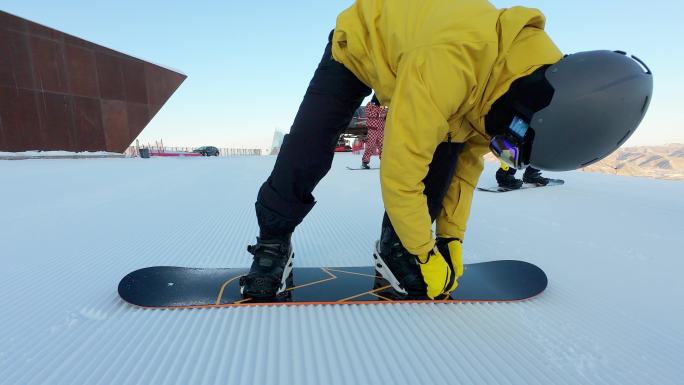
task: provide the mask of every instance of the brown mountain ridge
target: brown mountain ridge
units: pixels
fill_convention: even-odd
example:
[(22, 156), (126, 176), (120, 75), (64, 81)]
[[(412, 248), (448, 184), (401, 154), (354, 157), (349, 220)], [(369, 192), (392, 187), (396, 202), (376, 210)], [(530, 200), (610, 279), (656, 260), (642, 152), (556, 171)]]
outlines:
[[(660, 179), (677, 180), (684, 180), (684, 144), (666, 144), (665, 145), (626, 147), (620, 148), (606, 158), (580, 170), (586, 172), (593, 172), (631, 176), (647, 177)], [(487, 161), (497, 162), (496, 158), (490, 153), (484, 156)]]
[(667, 145), (650, 146), (628, 147), (621, 148), (606, 158), (594, 164), (582, 169), (582, 171), (589, 172), (598, 172), (622, 175), (648, 177), (661, 179), (680, 180), (684, 180), (684, 144), (665, 144)]

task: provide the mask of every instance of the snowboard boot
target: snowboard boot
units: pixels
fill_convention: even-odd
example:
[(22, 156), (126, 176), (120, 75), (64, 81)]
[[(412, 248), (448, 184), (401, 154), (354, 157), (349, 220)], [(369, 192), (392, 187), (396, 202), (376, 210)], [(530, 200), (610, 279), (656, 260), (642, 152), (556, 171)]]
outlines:
[(392, 228), (383, 228), (380, 240), (376, 242), (374, 254), (375, 269), (385, 280), (389, 282), (395, 291), (406, 298), (415, 299), (427, 299), (427, 287), (423, 279), (416, 256), (408, 252), (402, 245), (396, 234)]
[(361, 168), (362, 167), (364, 169), (370, 169), (369, 162), (362, 162)]
[(499, 168), (496, 173), (496, 179), (499, 187), (508, 190), (515, 190), (521, 188), (523, 184), (523, 181), (514, 177), (516, 169), (510, 167), (509, 170), (504, 170), (501, 168)]
[(525, 171), (523, 175), (523, 182), (525, 183), (534, 184), (538, 186), (545, 186), (549, 183), (549, 179), (541, 176), (541, 171), (533, 168), (529, 166)]
[(294, 255), (290, 240), (291, 234), (286, 236), (277, 238), (267, 238), (257, 237), (257, 243), (247, 247), (248, 252), (253, 254), (254, 258), (248, 274), (240, 278), (240, 287), (241, 293), (244, 297), (255, 298), (272, 298), (284, 292), (287, 287), (287, 281), (292, 271)]

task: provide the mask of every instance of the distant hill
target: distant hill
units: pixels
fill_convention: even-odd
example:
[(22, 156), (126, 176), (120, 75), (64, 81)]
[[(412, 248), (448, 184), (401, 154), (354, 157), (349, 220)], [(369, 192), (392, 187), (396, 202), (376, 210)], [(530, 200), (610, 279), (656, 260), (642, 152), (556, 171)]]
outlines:
[[(660, 179), (680, 180), (684, 180), (684, 144), (665, 144), (667, 145), (651, 146), (627, 147), (619, 149), (606, 158), (580, 170), (587, 172), (595, 172), (622, 175), (648, 177)], [(489, 161), (496, 161), (496, 158), (491, 154), (486, 154), (485, 159)]]
[(661, 179), (684, 180), (684, 144), (666, 144), (668, 145), (652, 146), (628, 147), (619, 149), (605, 159), (587, 167), (581, 170), (588, 172), (597, 172), (624, 175), (649, 177)]

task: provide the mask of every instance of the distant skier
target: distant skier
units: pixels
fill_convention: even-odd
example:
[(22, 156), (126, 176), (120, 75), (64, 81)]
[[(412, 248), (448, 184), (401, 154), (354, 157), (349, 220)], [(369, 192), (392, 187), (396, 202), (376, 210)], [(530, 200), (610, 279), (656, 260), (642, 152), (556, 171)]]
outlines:
[(506, 163), (502, 162), (495, 175), (499, 187), (513, 190), (521, 188), (524, 183), (534, 184), (538, 186), (546, 186), (549, 182), (550, 179), (542, 176), (541, 171), (529, 165), (525, 170), (522, 180), (515, 178), (516, 169), (507, 165)]
[[(247, 248), (254, 258), (249, 272), (240, 282), (242, 294), (251, 297), (272, 297), (284, 291), (293, 265), (292, 233), (316, 203), (312, 191), (330, 169), (337, 137), (345, 129), (365, 97), (374, 90), (381, 104), (391, 106), (387, 117), (380, 182), (386, 212), (374, 254), (376, 268), (397, 292), (421, 298), (437, 298), (453, 292), (463, 271), (461, 248), (474, 190), (483, 168), (483, 155), (489, 150), (509, 165), (520, 170), (532, 164), (537, 169), (560, 171), (577, 169), (602, 159), (622, 144), (638, 126), (647, 110), (652, 91), (652, 75), (641, 62), (619, 51), (589, 51), (564, 56), (544, 31), (545, 18), (539, 10), (522, 7), (498, 9), (485, 0), (458, 1), (446, 0), (399, 1), (358, 0), (340, 15), (288, 134), (285, 138), (271, 174), (260, 188), (255, 205), (260, 232), (256, 243)], [(432, 234), (432, 224), (436, 219), (436, 235)]]
[(380, 160), (382, 157), (382, 146), (384, 135), (384, 129), (387, 112), (387, 106), (382, 106), (374, 94), (371, 101), (367, 104), (365, 108), (367, 131), (367, 136), (366, 147), (362, 159), (362, 168), (369, 169), (370, 158), (377, 150)]

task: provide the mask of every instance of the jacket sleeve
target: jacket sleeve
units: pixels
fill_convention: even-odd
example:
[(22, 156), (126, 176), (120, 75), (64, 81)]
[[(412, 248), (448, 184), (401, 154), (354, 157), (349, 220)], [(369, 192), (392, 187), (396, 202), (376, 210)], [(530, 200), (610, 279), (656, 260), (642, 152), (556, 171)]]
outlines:
[(437, 145), (446, 140), (449, 129), (448, 119), (461, 109), (474, 88), (473, 76), (468, 72), (472, 65), (468, 60), (469, 55), (449, 51), (448, 47), (443, 49), (419, 48), (404, 55), (398, 67), (396, 83), (386, 123), (382, 165), (380, 170), (382, 195), (386, 211), (404, 247), (411, 253), (416, 255), (426, 253), (434, 247), (431, 219), (428, 211), (423, 182)]
[(484, 160), (483, 156), (488, 152), (488, 143), (486, 139), (478, 135), (469, 139), (464, 146), (460, 154), (457, 162), (456, 171), (446, 195), (442, 203), (443, 207), (436, 224), (437, 235), (450, 238), (453, 237), (463, 240), (465, 235), (466, 227), (470, 212), (474, 191), (480, 176), (484, 167)]

